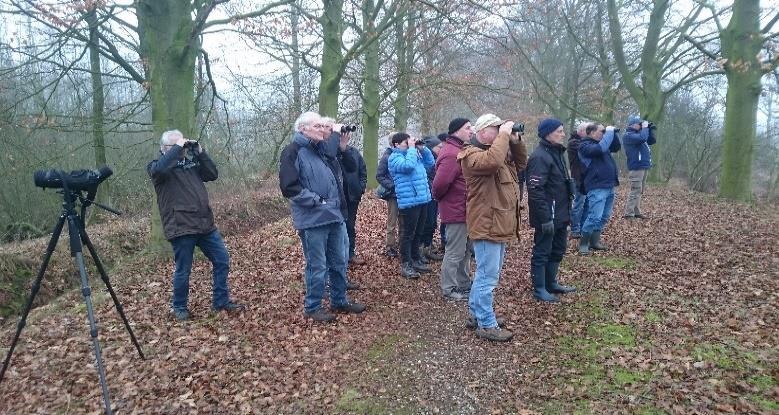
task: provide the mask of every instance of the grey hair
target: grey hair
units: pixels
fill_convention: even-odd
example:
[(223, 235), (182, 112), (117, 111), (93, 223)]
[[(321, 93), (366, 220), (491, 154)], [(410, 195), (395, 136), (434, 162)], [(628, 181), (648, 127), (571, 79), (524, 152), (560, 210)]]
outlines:
[(162, 135), (160, 141), (160, 146), (164, 146), (170, 144), (171, 144), (171, 138), (174, 136), (179, 136), (183, 137), (183, 133), (182, 133), (178, 130), (168, 130), (170, 131), (165, 131)]
[(294, 127), (295, 131), (300, 131), (303, 126), (309, 124), (313, 121), (322, 117), (318, 113), (314, 112), (304, 112), (295, 120)]
[(333, 124), (337, 121), (333, 118), (329, 117), (323, 117), (322, 120), (322, 122), (330, 124)]
[(576, 131), (579, 132), (585, 131), (588, 126), (594, 123), (590, 121), (581, 121), (577, 126)]

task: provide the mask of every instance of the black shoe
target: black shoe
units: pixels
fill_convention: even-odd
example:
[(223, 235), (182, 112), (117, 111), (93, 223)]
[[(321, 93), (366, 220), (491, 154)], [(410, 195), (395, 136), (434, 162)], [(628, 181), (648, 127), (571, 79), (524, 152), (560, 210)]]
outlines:
[(451, 291), (453, 292), (447, 294), (443, 294), (444, 299), (451, 301), (467, 301), (469, 297), (465, 294), (458, 291)]
[(432, 261), (440, 261), (443, 259), (443, 255), (440, 254), (434, 251), (432, 245), (431, 245), (424, 248), (423, 247), (424, 256), (428, 259)]
[(601, 235), (601, 231), (597, 231), (592, 233), (590, 243), (590, 247), (594, 250), (608, 250), (608, 247), (600, 243)]
[(385, 253), (386, 256), (391, 257), (398, 257), (398, 252), (395, 248), (391, 247), (387, 247)]
[(634, 219), (638, 216), (630, 215), (623, 215), (623, 218), (626, 219)]
[(175, 319), (179, 321), (185, 321), (190, 319), (191, 317), (190, 312), (186, 309), (174, 309), (171, 311)]
[(546, 289), (538, 289), (538, 288), (533, 290), (533, 296), (538, 300), (543, 302), (556, 303), (560, 301), (558, 297), (549, 293)]
[(347, 303), (342, 305), (331, 307), (331, 311), (336, 312), (343, 313), (347, 313), (358, 314), (363, 312), (366, 310), (366, 306), (358, 303)]
[(547, 284), (547, 292), (554, 294), (566, 294), (576, 292), (577, 290), (575, 287), (571, 286), (562, 285), (556, 283), (552, 284)]
[(418, 260), (413, 260), (411, 264), (414, 270), (425, 273), (431, 272), (432, 270), (428, 265)]
[(420, 275), (414, 268), (411, 263), (402, 263), (400, 267), (401, 273), (401, 274), (404, 278), (411, 279), (416, 279), (420, 277)]
[(231, 301), (228, 301), (227, 303), (221, 306), (217, 307), (212, 307), (212, 310), (216, 312), (221, 311), (235, 312), (240, 311), (244, 311), (246, 307), (242, 304), (235, 303)]
[(321, 308), (320, 308), (315, 311), (310, 313), (306, 311), (304, 314), (306, 317), (318, 322), (331, 322), (336, 320), (336, 315), (329, 313)]
[(635, 218), (642, 219), (648, 219), (648, 217), (640, 213), (635, 215)]
[(346, 285), (346, 290), (356, 290), (360, 289), (360, 285), (356, 283), (349, 280), (347, 280)]

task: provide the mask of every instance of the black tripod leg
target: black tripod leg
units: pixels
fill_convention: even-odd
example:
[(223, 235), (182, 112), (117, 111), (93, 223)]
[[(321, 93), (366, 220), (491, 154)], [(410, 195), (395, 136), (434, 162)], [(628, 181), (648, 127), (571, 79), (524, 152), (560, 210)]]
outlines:
[(26, 324), (26, 320), (31, 309), (34, 300), (40, 288), (41, 283), (51, 257), (55, 249), (66, 219), (66, 215), (62, 215), (55, 226), (42, 263), (37, 275), (33, 283), (30, 296), (27, 301), (9, 350), (4, 361), (0, 374), (0, 382), (2, 381), (14, 350), (22, 331)]
[(81, 228), (81, 239), (82, 241), (89, 251), (95, 263), (97, 269), (113, 301), (117, 311), (121, 318), (131, 338), (132, 343), (134, 344), (141, 358), (145, 361), (145, 357), (124, 312), (123, 308), (114, 290), (113, 289), (106, 271), (95, 249), (84, 228)]
[(105, 371), (102, 359), (97, 327), (94, 315), (90, 288), (82, 252), (81, 238), (79, 237), (80, 229), (75, 215), (69, 215), (68, 219), (69, 235), (71, 251), (79, 271), (81, 283), (81, 290), (86, 306), (91, 338), (92, 338), (96, 361), (96, 365), (103, 394), (105, 411), (108, 415), (112, 414), (109, 393), (106, 381)]

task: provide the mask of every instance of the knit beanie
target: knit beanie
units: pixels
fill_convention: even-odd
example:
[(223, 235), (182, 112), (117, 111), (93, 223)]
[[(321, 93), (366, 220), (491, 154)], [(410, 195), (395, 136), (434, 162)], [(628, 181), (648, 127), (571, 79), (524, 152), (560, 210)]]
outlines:
[(544, 138), (561, 126), (563, 125), (561, 121), (553, 118), (547, 118), (542, 121), (538, 126), (538, 134), (540, 138)]
[(641, 118), (637, 115), (632, 115), (628, 117), (627, 124), (625, 125), (630, 126), (636, 124), (640, 124), (641, 122)]
[(470, 120), (465, 118), (455, 118), (449, 123), (448, 130), (448, 134), (451, 134), (450, 135), (454, 133), (463, 127), (466, 123), (470, 122)]

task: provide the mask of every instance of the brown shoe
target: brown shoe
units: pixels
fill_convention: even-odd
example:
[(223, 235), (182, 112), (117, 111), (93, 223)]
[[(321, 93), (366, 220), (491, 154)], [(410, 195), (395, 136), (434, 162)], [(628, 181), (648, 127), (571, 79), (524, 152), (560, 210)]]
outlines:
[(353, 264), (354, 265), (362, 265), (366, 264), (366, 261), (358, 256), (356, 254), (354, 257), (350, 258), (349, 263)]
[[(478, 326), (476, 319), (472, 316), (469, 316), (465, 324), (466, 328), (473, 330), (477, 328)], [(497, 325), (501, 328), (505, 327), (506, 323), (505, 319), (501, 317), (496, 317)]]
[(495, 328), (476, 328), (476, 335), (481, 338), (496, 342), (505, 342), (510, 341), (514, 334), (507, 330), (497, 327)]
[(303, 314), (307, 317), (317, 322), (331, 322), (336, 320), (336, 315), (329, 313), (321, 308), (320, 308), (315, 311), (310, 313), (306, 312)]

